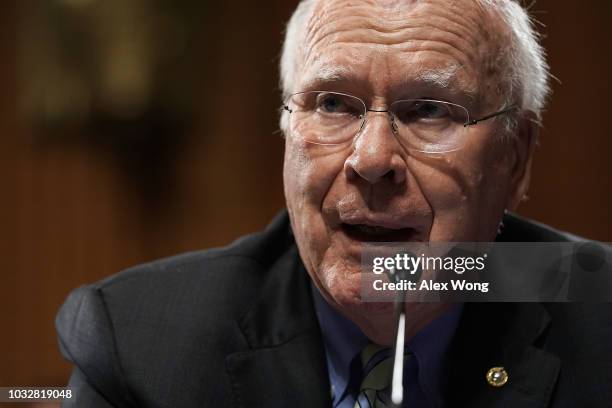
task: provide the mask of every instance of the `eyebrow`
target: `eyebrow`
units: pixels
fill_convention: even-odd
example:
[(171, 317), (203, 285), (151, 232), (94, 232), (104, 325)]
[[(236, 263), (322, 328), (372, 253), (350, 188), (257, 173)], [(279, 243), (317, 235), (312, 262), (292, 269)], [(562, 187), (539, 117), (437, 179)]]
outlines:
[(453, 84), (465, 94), (469, 98), (473, 100), (477, 99), (477, 90), (475, 85), (471, 84), (466, 84), (464, 80), (460, 77), (459, 73), (462, 69), (461, 65), (451, 64), (444, 68), (426, 69), (419, 72), (415, 77), (416, 81), (429, 85), (433, 87), (445, 89), (450, 88)]
[(455, 65), (451, 65), (446, 68), (438, 69), (429, 69), (421, 71), (417, 76), (417, 80), (421, 82), (428, 83), (442, 87), (446, 88), (453, 82), (457, 82), (457, 73), (458, 67)]
[(312, 66), (304, 75), (303, 82), (305, 86), (309, 86), (333, 82), (349, 82), (356, 81), (357, 77), (358, 77), (356, 73), (352, 68), (345, 66), (322, 64)]
[[(422, 69), (415, 75), (407, 71), (403, 80), (403, 84), (420, 85), (424, 85), (434, 89), (445, 90), (449, 89), (454, 85), (465, 96), (471, 100), (476, 101), (478, 92), (475, 86), (466, 84), (459, 74), (462, 69), (461, 65), (451, 64), (446, 67), (440, 68)], [(314, 88), (328, 84), (339, 83), (358, 83), (361, 77), (351, 66), (333, 65), (325, 63), (321, 63), (313, 66), (304, 73), (303, 80), (303, 86), (306, 88)]]

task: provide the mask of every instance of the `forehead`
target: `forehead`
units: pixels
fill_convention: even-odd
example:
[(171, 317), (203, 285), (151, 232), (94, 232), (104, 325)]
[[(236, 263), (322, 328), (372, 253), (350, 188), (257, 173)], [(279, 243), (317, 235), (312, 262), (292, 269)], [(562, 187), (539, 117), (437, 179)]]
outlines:
[(299, 79), (301, 86), (315, 86), (329, 82), (350, 82), (369, 87), (373, 93), (385, 93), (394, 88), (416, 83), (432, 84), (442, 88), (455, 88), (470, 93), (477, 93), (482, 78), (483, 67), (488, 65), (483, 57), (491, 54), (490, 44), (493, 22), (490, 16), (473, 1), (430, 0), (390, 1), (329, 0), (317, 2), (305, 30)]

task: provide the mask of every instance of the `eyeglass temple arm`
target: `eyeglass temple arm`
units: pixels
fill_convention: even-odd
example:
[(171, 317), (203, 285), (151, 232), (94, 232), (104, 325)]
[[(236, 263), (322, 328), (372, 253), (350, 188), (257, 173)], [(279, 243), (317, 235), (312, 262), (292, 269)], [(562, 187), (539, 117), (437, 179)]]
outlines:
[(484, 121), (499, 115), (504, 114), (517, 109), (519, 105), (512, 105), (508, 107), (499, 111), (489, 114), (480, 118), (471, 120), (465, 123), (464, 126), (465, 127), (469, 126), (474, 125), (482, 121)]

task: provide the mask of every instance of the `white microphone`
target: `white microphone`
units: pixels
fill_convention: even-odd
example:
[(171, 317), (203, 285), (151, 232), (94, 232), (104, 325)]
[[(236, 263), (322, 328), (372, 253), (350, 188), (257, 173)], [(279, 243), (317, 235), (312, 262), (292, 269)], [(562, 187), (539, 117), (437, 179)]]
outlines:
[[(396, 318), (396, 335), (393, 350), (393, 366), (391, 386), (391, 400), (394, 408), (401, 407), (403, 400), (403, 381), (404, 359), (406, 314), (405, 315), (406, 285), (401, 285), (404, 289), (397, 291), (394, 303), (394, 311)], [(421, 267), (412, 273), (405, 270), (396, 271), (395, 268), (391, 268), (388, 273), (389, 279), (395, 283), (407, 280), (419, 281), (422, 273)], [(414, 257), (414, 255), (409, 253), (408, 255)]]

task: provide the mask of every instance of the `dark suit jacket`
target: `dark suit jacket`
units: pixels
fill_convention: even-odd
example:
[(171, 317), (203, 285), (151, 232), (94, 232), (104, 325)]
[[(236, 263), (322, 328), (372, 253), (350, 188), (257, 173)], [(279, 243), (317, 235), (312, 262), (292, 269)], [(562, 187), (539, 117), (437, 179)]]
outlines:
[[(282, 212), (264, 232), (243, 238), (226, 248), (190, 253), (135, 267), (97, 283), (81, 287), (72, 292), (58, 314), (56, 321), (61, 351), (75, 366), (70, 382), (76, 398), (64, 406), (76, 407), (330, 407), (330, 389), (320, 331), (313, 307), (308, 277), (299, 258), (286, 213)], [(466, 303), (453, 343), (446, 396), (449, 407), (556, 407), (612, 407), (612, 306), (607, 304)], [(573, 237), (510, 215), (502, 238), (508, 241), (568, 241)], [(492, 366), (504, 366), (510, 375), (506, 386), (495, 388), (486, 383), (485, 374)]]

